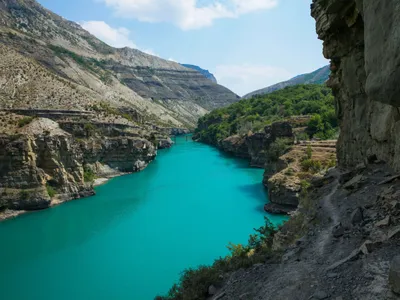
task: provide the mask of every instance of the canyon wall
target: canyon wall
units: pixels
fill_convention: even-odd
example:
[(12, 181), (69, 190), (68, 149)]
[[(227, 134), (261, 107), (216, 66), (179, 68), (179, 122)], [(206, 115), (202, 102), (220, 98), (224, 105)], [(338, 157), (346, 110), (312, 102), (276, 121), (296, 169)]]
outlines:
[(131, 136), (93, 136), (85, 138), (78, 138), (60, 128), (58, 123), (47, 119), (37, 118), (14, 134), (8, 134), (4, 133), (0, 135), (0, 211), (7, 209), (18, 210), (33, 210), (46, 208), (54, 204), (58, 204), (65, 201), (93, 195), (93, 180), (95, 176), (106, 177), (132, 172), (139, 171), (146, 167), (156, 156), (156, 146), (144, 138)]
[(400, 103), (400, 57), (399, 53), (400, 45), (400, 3), (391, 0), (373, 1), (354, 0), (350, 1), (331, 0), (327, 1), (314, 0), (312, 6), (312, 16), (317, 20), (317, 31), (319, 38), (324, 41), (324, 57), (331, 59), (331, 77), (327, 84), (332, 88), (336, 99), (338, 115), (340, 119), (341, 133), (337, 146), (339, 166), (347, 168), (351, 168), (366, 160), (384, 160), (397, 170), (400, 170), (400, 115), (399, 111)]

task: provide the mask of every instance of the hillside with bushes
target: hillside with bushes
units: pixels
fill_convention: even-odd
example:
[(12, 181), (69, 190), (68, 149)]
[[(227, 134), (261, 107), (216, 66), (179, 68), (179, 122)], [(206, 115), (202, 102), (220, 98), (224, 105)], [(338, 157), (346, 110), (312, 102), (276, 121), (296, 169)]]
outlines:
[(227, 107), (223, 108), (217, 109), (199, 119), (197, 128), (195, 132), (194, 138), (206, 143), (216, 145), (224, 139), (230, 136), (238, 134), (246, 134), (250, 131), (255, 132), (262, 130), (265, 126), (277, 121), (284, 120), (293, 116), (311, 116), (307, 125), (306, 134), (308, 135), (301, 138), (306, 139), (311, 138), (328, 139), (332, 138), (337, 134), (338, 126), (335, 110), (334, 98), (329, 88), (319, 85), (299, 85), (283, 89), (267, 95), (256, 96), (250, 99), (244, 99)]

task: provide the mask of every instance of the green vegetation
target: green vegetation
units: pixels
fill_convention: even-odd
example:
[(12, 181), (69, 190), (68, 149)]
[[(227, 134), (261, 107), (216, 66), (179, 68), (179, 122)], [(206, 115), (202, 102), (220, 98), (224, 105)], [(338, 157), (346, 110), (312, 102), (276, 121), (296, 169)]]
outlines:
[(66, 56), (72, 59), (81, 66), (97, 74), (98, 74), (100, 68), (104, 73), (99, 77), (103, 82), (107, 84), (111, 82), (111, 73), (107, 71), (104, 71), (105, 66), (107, 62), (104, 60), (99, 60), (92, 58), (82, 56), (75, 53), (65, 48), (58, 46), (52, 45), (47, 46), (53, 51), (56, 56), (62, 57)]
[(323, 170), (324, 168), (321, 162), (316, 160), (310, 159), (306, 159), (301, 162), (301, 166), (303, 171), (312, 173), (313, 174), (317, 173)]
[(335, 112), (334, 99), (330, 89), (324, 86), (318, 85), (298, 85), (283, 89), (267, 95), (256, 96), (250, 99), (244, 99), (227, 107), (215, 110), (199, 119), (195, 135), (203, 141), (212, 144), (217, 144), (219, 140), (223, 139), (231, 135), (241, 133), (246, 133), (250, 130), (257, 131), (272, 123), (292, 116), (305, 115), (312, 115), (307, 131), (311, 137), (325, 138), (331, 138), (335, 133), (338, 124)]
[(310, 136), (322, 139), (329, 139), (334, 137), (337, 131), (338, 123), (335, 112), (333, 111), (328, 111), (320, 115), (321, 114), (316, 114), (312, 116), (308, 124), (308, 128), (307, 130)]
[(270, 146), (268, 150), (268, 158), (273, 162), (274, 162), (278, 161), (279, 157), (280, 157), (288, 151), (293, 143), (291, 139), (289, 138), (277, 138)]
[(28, 116), (24, 117), (18, 120), (18, 125), (20, 128), (25, 126), (29, 124), (33, 121), (34, 117), (31, 117)]
[(52, 198), (53, 198), (57, 193), (55, 189), (51, 185), (47, 184), (46, 187), (47, 192), (51, 199)]
[(88, 183), (89, 183), (93, 182), (96, 178), (96, 176), (93, 170), (89, 168), (84, 168), (84, 181)]
[(94, 135), (96, 131), (96, 127), (92, 124), (90, 123), (86, 123), (84, 124), (84, 128), (86, 135), (87, 139), (88, 138)]
[(157, 297), (158, 300), (182, 300), (187, 299), (196, 300), (205, 299), (207, 296), (209, 285), (220, 283), (222, 274), (243, 268), (247, 268), (257, 263), (264, 262), (272, 253), (271, 246), (272, 248), (273, 238), (277, 230), (267, 218), (265, 218), (265, 225), (258, 229), (256, 229), (256, 233), (249, 238), (248, 245), (236, 245), (231, 243), (227, 246), (231, 253), (228, 257), (217, 259), (212, 266), (201, 266), (196, 269), (188, 269), (184, 271), (180, 279), (180, 283), (173, 286), (166, 297)]

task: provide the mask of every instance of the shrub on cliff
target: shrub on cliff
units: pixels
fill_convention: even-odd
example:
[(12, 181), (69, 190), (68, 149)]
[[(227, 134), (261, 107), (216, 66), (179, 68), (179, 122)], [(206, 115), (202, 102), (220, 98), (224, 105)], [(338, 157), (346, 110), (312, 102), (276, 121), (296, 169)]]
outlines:
[(290, 145), (292, 145), (292, 140), (287, 138), (277, 138), (270, 146), (268, 150), (268, 158), (273, 162), (279, 161), (277, 160), (290, 149)]
[(29, 124), (33, 121), (34, 118), (32, 117), (27, 116), (25, 117), (24, 117), (18, 120), (18, 127), (23, 127)]
[(96, 176), (92, 169), (88, 168), (85, 168), (84, 171), (84, 181), (88, 183), (89, 183), (93, 182), (96, 178)]
[(311, 137), (323, 139), (330, 139), (334, 138), (337, 132), (337, 128), (338, 124), (337, 121), (336, 116), (332, 110), (321, 115), (320, 114), (316, 114), (312, 116), (308, 124), (307, 131)]
[(199, 119), (197, 128), (195, 132), (195, 138), (211, 144), (215, 144), (219, 141), (231, 135), (238, 134), (244, 134), (251, 130), (255, 132), (262, 129), (267, 125), (286, 118), (297, 115), (318, 115), (321, 120), (318, 119), (316, 124), (311, 123), (309, 128), (311, 135), (319, 135), (324, 137), (333, 134), (337, 124), (334, 102), (334, 98), (329, 88), (319, 85), (298, 85), (283, 89), (267, 95), (255, 96), (250, 99), (244, 99), (229, 106), (224, 108), (217, 109)]
[(47, 184), (46, 187), (47, 192), (50, 198), (53, 198), (57, 193), (55, 189), (51, 186)]

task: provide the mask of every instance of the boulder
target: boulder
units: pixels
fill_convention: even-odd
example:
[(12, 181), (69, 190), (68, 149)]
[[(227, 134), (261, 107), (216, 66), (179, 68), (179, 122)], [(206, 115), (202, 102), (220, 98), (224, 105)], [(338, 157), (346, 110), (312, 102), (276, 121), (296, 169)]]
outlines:
[(390, 220), (391, 220), (390, 216), (385, 217), (383, 220), (382, 220), (375, 223), (375, 226), (378, 227), (386, 227), (390, 225)]
[(335, 225), (332, 231), (333, 236), (336, 238), (338, 238), (344, 235), (345, 231), (345, 229), (340, 222), (339, 224)]
[(360, 247), (360, 251), (365, 255), (370, 253), (377, 249), (377, 248), (383, 243), (379, 241), (373, 242), (369, 240), (368, 240)]
[(208, 289), (208, 293), (211, 297), (212, 296), (216, 294), (218, 290), (217, 289), (214, 285), (210, 285)]
[(389, 283), (391, 288), (394, 293), (399, 294), (400, 294), (400, 256), (396, 256), (392, 261), (390, 265), (389, 276)]
[(363, 213), (362, 208), (359, 207), (352, 212), (351, 217), (351, 221), (352, 225), (356, 225), (361, 223), (363, 220)]
[(283, 215), (288, 214), (293, 211), (296, 210), (296, 207), (292, 206), (276, 204), (277, 203), (267, 203), (266, 205), (265, 203), (264, 209), (265, 211), (270, 213), (273, 214), (279, 214)]
[(388, 239), (395, 239), (400, 238), (400, 226), (398, 226), (394, 228), (390, 230), (389, 229), (388, 235)]
[(354, 190), (359, 188), (362, 183), (365, 179), (366, 178), (362, 175), (358, 175), (354, 177), (349, 181), (343, 185), (343, 188), (349, 190)]

